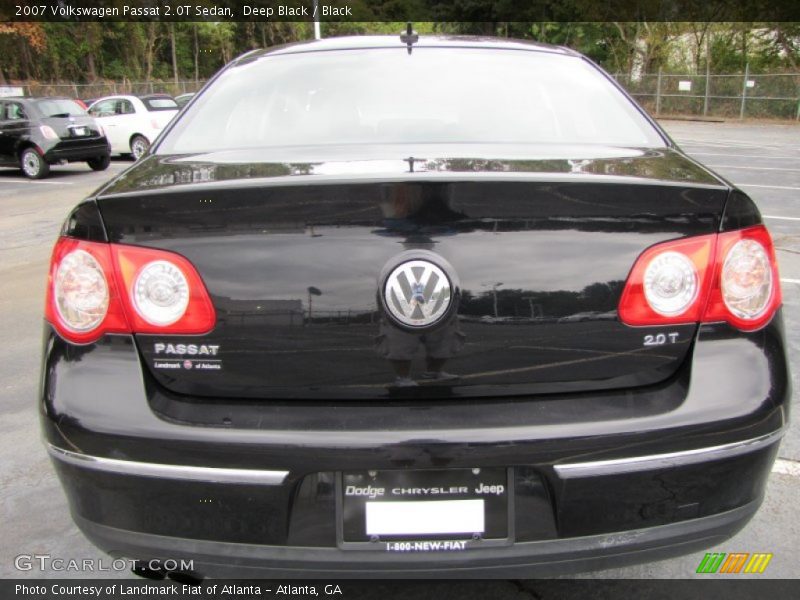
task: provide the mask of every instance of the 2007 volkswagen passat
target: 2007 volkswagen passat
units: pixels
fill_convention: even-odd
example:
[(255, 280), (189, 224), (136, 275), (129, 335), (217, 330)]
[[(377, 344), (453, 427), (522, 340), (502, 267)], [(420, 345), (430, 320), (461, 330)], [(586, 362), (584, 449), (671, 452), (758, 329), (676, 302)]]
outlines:
[(465, 572), (475, 576), (545, 575), (638, 562), (700, 550), (734, 535), (757, 511), (787, 418), (790, 390), (775, 251), (755, 204), (738, 189), (685, 155), (646, 113), (594, 64), (567, 49), (512, 41), (405, 36), (332, 39), (249, 53), (227, 66), (167, 129), (145, 158), (78, 205), (69, 216), (53, 252), (47, 296), (41, 403), (46, 443), (81, 531), (110, 554), (135, 559), (192, 558), (195, 576), (343, 575), (430, 576)]

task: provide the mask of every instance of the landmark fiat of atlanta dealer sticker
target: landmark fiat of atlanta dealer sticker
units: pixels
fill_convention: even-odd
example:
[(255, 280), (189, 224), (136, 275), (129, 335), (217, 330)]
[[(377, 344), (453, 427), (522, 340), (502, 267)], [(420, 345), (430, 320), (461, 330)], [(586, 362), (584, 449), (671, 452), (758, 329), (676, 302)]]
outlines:
[(157, 342), (153, 346), (153, 352), (155, 356), (153, 362), (153, 368), (167, 370), (173, 369), (218, 371), (222, 369), (222, 361), (219, 356), (221, 346), (214, 344), (177, 344)]

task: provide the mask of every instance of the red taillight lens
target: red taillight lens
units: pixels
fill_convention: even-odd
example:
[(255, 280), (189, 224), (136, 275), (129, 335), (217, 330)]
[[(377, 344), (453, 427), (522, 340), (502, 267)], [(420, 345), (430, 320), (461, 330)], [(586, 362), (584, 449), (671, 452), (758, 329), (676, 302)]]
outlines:
[(52, 255), (48, 283), (45, 316), (63, 338), (76, 343), (86, 343), (96, 340), (104, 333), (125, 333), (131, 331), (120, 301), (120, 295), (116, 283), (109, 244), (82, 241), (69, 238), (60, 238), (56, 244)]
[(776, 257), (771, 237), (765, 227), (758, 226), (719, 234), (714, 280), (703, 322), (725, 321), (742, 330), (754, 330), (760, 328), (770, 320), (782, 301)]
[(213, 327), (216, 319), (215, 311), (201, 278), (191, 263), (183, 257), (173, 253), (138, 247), (119, 245), (111, 245), (112, 254), (123, 286), (127, 293), (123, 301), (134, 333), (200, 334), (209, 332)]
[(60, 238), (53, 251), (47, 291), (46, 318), (66, 340), (76, 343), (88, 343), (96, 340), (106, 333), (202, 334), (212, 330), (216, 320), (216, 314), (207, 291), (196, 270), (184, 257), (170, 252), (136, 247)]
[(647, 249), (636, 262), (629, 276), (619, 304), (619, 317), (625, 324), (638, 326), (686, 323), (700, 321), (710, 285), (710, 270), (717, 236), (713, 234), (663, 243)]
[(627, 280), (619, 305), (619, 317), (623, 323), (636, 326), (655, 326), (680, 323), (725, 321), (742, 330), (756, 330), (768, 322), (781, 303), (777, 264), (771, 237), (764, 226), (757, 226), (741, 230), (683, 239), (662, 243), (647, 249), (637, 260)]

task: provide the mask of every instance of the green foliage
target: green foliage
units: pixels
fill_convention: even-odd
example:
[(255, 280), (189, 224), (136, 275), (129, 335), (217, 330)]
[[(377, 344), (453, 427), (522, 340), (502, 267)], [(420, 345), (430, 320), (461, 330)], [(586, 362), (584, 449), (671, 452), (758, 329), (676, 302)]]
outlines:
[[(713, 72), (739, 72), (749, 63), (751, 72), (798, 70), (800, 62), (800, 23), (556, 22), (547, 19), (562, 17), (586, 0), (567, 0), (545, 9), (522, 5), (514, 0), (497, 0), (493, 5), (494, 22), (464, 22), (486, 12), (484, 0), (384, 0), (380, 2), (352, 0), (355, 22), (322, 21), (323, 37), (372, 34), (399, 35), (408, 16), (415, 13), (414, 2), (430, 7), (438, 22), (414, 22), (414, 28), (421, 34), (453, 34), (502, 36), (571, 47), (584, 54), (611, 72), (628, 73), (656, 72), (660, 68), (680, 72), (705, 72), (707, 55)], [(31, 24), (24, 30), (12, 27), (0, 28), (0, 80), (30, 80), (86, 83), (104, 79), (120, 81), (171, 81), (173, 77), (172, 35), (175, 41), (175, 66), (180, 80), (207, 79), (235, 56), (254, 48), (298, 41), (313, 37), (312, 23), (234, 22), (130, 23), (51, 23)], [(511, 15), (528, 21), (501, 21)]]

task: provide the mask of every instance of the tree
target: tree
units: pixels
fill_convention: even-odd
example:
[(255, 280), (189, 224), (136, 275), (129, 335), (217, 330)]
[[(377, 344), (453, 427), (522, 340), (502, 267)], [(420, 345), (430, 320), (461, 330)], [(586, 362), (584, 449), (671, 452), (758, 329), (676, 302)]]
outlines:
[(24, 79), (30, 78), (32, 74), (31, 70), (32, 62), (31, 52), (42, 53), (47, 47), (47, 39), (41, 23), (31, 22), (0, 22), (0, 50), (4, 59), (0, 64), (0, 83), (6, 83), (6, 79), (16, 77)]
[(81, 33), (79, 39), (82, 39), (82, 55), (86, 57), (86, 67), (87, 77), (90, 82), (97, 80), (98, 76), (98, 71), (95, 57), (99, 55), (103, 37), (101, 24), (96, 22), (82, 22), (79, 24)]
[(158, 33), (159, 24), (151, 21), (146, 24), (145, 54), (145, 81), (150, 82), (152, 78), (153, 70), (155, 62), (155, 56), (160, 37)]
[(177, 85), (179, 81), (179, 76), (176, 45), (175, 26), (175, 22), (169, 22), (169, 31), (171, 47), (171, 55), (173, 72), (173, 76), (175, 84)]
[[(379, 2), (353, 0), (351, 7), (359, 21), (331, 21), (321, 24), (324, 37), (354, 34), (399, 34), (416, 2), (428, 5), (437, 22), (414, 22), (414, 28), (421, 34), (488, 34), (532, 40), (571, 47), (593, 59), (609, 71), (633, 74), (656, 71), (662, 66), (680, 70), (704, 71), (707, 60), (715, 72), (740, 72), (748, 61), (752, 73), (800, 68), (800, 23), (728, 23), (716, 21), (709, 3), (710, 20), (691, 23), (665, 22), (558, 22), (535, 19), (564, 18), (581, 0), (565, 0), (559, 4), (540, 9), (508, 0), (496, 0), (489, 14), (478, 0), (383, 0)], [(103, 79), (137, 81), (172, 80), (193, 76), (197, 80), (208, 78), (227, 62), (245, 51), (312, 38), (312, 24), (304, 22), (152, 22), (0, 23), (0, 81), (37, 79), (80, 83)], [(494, 20), (483, 22), (462, 21), (480, 15)], [(599, 17), (605, 9), (598, 3)], [(515, 21), (503, 21), (513, 14)]]

